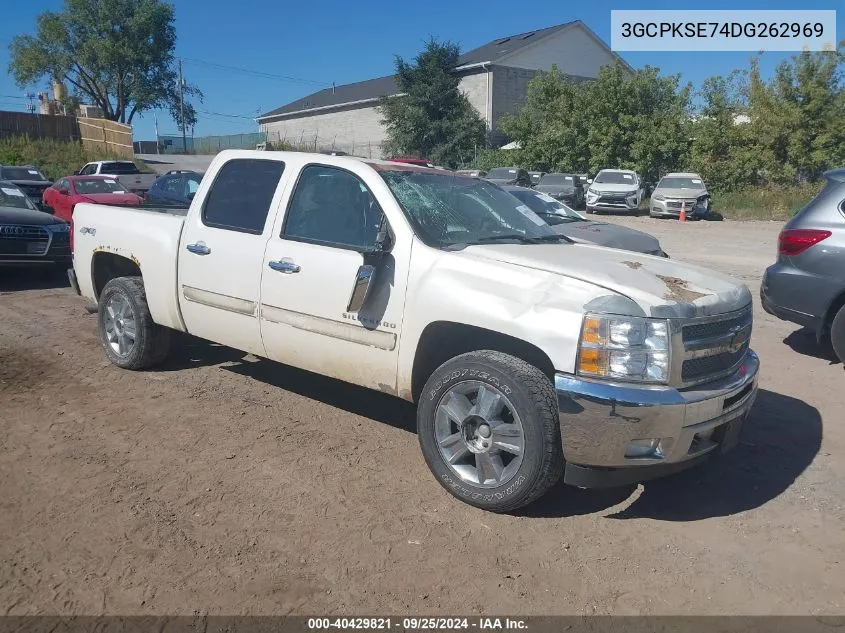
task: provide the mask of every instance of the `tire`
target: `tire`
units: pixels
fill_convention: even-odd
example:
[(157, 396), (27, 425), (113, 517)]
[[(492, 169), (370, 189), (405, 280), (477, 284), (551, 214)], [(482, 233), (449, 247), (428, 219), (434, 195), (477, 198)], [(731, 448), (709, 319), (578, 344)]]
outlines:
[(845, 305), (838, 312), (831, 323), (830, 332), (830, 340), (834, 351), (837, 357), (841, 362), (845, 363)]
[(589, 214), (593, 214), (595, 213), (595, 209), (594, 208), (586, 207), (586, 213)]
[(518, 358), (497, 351), (483, 350), (457, 356), (440, 366), (427, 381), (419, 400), (417, 414), (418, 439), (426, 462), (440, 484), (455, 497), (471, 505), (493, 512), (507, 512), (523, 507), (538, 499), (559, 480), (564, 467), (556, 393), (548, 377), (537, 368)]
[[(146, 298), (143, 281), (140, 277), (117, 277), (108, 282), (99, 297), (98, 324), (99, 335), (107, 356), (112, 363), (122, 368), (132, 370), (143, 370), (154, 366), (162, 362), (168, 354), (170, 345), (170, 330), (155, 323), (151, 317)], [(134, 322), (134, 340), (128, 326)]]

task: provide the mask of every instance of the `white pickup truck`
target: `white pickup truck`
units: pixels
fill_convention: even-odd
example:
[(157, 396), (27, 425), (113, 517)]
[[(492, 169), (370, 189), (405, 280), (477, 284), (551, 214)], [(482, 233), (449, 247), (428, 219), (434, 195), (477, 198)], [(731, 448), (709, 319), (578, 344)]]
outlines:
[(158, 176), (153, 173), (144, 173), (140, 171), (133, 161), (126, 161), (115, 160), (111, 161), (97, 161), (88, 163), (79, 170), (76, 175), (106, 175), (116, 178), (130, 193), (142, 194), (149, 189)]
[(752, 314), (750, 290), (731, 278), (673, 260), (569, 242), (503, 189), (486, 181), (439, 170), (387, 162), (295, 152), (225, 151), (214, 159), (187, 212), (79, 204), (74, 215), (74, 267), (69, 273), (73, 287), (98, 306), (99, 333), (108, 359), (122, 368), (141, 370), (166, 359), (171, 330), (182, 331), (256, 355), (417, 402), (418, 437), (425, 460), (438, 481), (457, 498), (490, 511), (511, 511), (540, 497), (560, 478), (579, 487), (620, 486), (682, 469), (734, 446), (757, 391), (758, 357), (749, 348)]

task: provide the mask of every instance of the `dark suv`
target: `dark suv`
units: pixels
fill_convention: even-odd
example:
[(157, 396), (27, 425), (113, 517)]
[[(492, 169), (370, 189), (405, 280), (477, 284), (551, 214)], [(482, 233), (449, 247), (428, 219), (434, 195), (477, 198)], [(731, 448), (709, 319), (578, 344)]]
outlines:
[(845, 167), (824, 173), (827, 180), (825, 188), (803, 209), (785, 225), (779, 237), (777, 262), (766, 270), (761, 288), (762, 305), (767, 312), (780, 318), (813, 329), (819, 340), (829, 334), (835, 353), (845, 363)]
[(515, 167), (503, 167), (493, 169), (488, 172), (485, 179), (498, 185), (513, 185), (527, 187), (532, 187), (531, 177), (526, 170)]

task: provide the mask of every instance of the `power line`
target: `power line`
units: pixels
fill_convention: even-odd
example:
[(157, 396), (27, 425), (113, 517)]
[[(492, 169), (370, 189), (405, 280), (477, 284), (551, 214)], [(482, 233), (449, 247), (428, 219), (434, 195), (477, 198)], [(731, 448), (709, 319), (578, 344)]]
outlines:
[(330, 83), (322, 82), (296, 77), (276, 74), (244, 68), (232, 66), (191, 58), (184, 57), (183, 59), (187, 62), (227, 71), (235, 72), (239, 74), (246, 74), (261, 78), (274, 79), (291, 82), (324, 87), (330, 86)]
[(197, 110), (197, 112), (205, 115), (222, 117), (240, 119), (245, 119), (253, 121), (257, 118), (257, 115), (251, 116), (239, 115), (208, 111), (201, 110)]
[(0, 98), (17, 99), (22, 100), (26, 100), (29, 98), (27, 97), (12, 95), (0, 95)]

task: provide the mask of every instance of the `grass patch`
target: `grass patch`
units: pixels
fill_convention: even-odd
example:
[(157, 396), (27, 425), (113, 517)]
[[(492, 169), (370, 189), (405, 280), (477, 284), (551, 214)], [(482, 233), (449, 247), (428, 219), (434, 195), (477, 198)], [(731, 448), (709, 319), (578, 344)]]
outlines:
[(712, 210), (727, 219), (738, 220), (770, 220), (785, 221), (790, 219), (817, 195), (824, 186), (824, 182), (794, 186), (769, 186), (722, 193), (714, 193)]
[[(33, 165), (40, 169), (48, 178), (52, 180), (72, 174), (87, 163), (98, 160), (125, 160), (124, 158), (108, 152), (87, 152), (80, 142), (62, 141), (51, 139), (31, 139), (27, 137), (13, 137), (0, 140), (0, 164), (12, 166), (17, 165)], [(136, 165), (143, 171), (151, 171), (144, 163), (136, 161)]]

